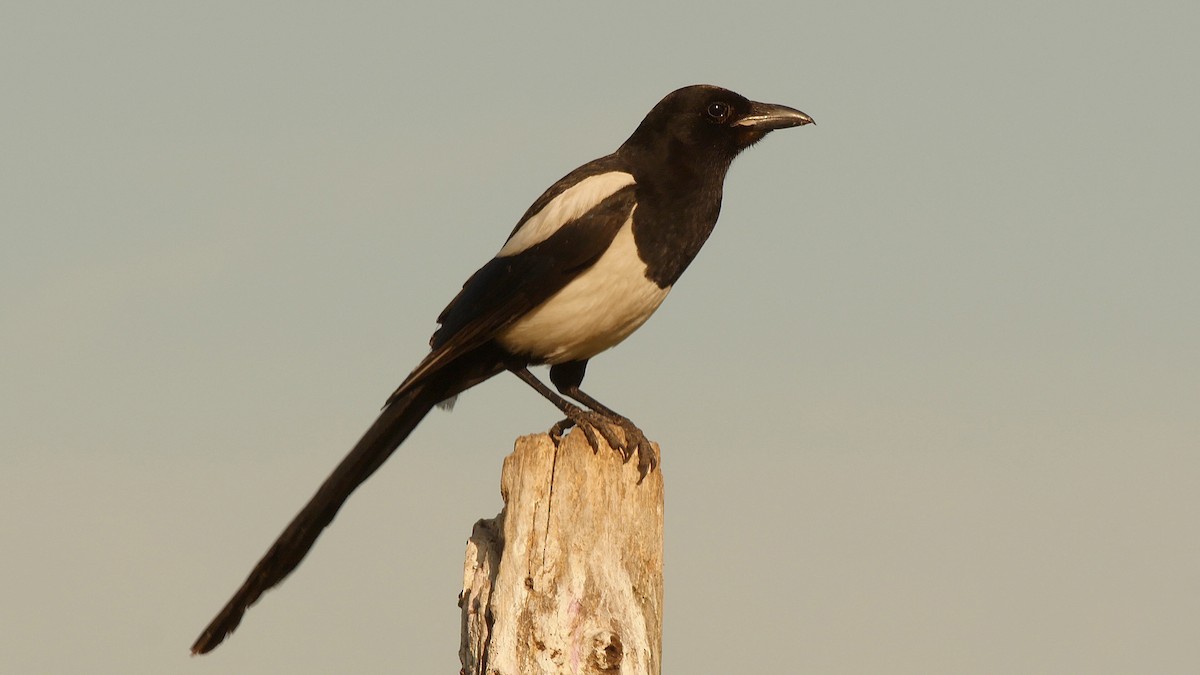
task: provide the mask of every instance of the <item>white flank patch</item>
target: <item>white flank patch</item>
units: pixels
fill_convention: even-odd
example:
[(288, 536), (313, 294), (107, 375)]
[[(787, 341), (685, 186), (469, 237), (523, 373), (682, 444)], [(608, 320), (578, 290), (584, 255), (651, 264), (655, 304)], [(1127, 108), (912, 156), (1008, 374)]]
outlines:
[(547, 239), (564, 225), (576, 219), (622, 188), (634, 184), (634, 177), (629, 173), (613, 171), (585, 178), (561, 193), (541, 210), (526, 220), (497, 253), (497, 257), (513, 256)]
[(499, 342), (512, 352), (533, 354), (552, 364), (589, 358), (621, 342), (645, 322), (660, 305), (671, 287), (662, 288), (646, 277), (646, 265), (638, 256), (632, 230), (632, 214), (617, 234), (610, 247), (595, 264), (500, 335)]

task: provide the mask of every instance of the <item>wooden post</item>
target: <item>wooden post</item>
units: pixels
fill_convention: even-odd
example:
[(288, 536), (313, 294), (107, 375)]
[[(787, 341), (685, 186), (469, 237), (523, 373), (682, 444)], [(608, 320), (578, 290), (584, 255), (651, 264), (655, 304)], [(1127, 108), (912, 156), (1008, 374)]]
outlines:
[(600, 674), (661, 675), (663, 486), (661, 470), (652, 471), (639, 485), (636, 461), (622, 464), (620, 456), (606, 447), (594, 454), (581, 433), (575, 430), (556, 448), (546, 434), (521, 437), (504, 463), (500, 487), (505, 506), (496, 518), (478, 521), (467, 544), (463, 589), (459, 604), (462, 609), (461, 673), (468, 675)]

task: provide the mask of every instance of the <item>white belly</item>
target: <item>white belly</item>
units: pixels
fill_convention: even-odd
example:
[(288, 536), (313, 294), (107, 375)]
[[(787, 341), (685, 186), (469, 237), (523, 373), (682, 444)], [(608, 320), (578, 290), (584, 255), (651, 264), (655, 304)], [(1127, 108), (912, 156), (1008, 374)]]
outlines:
[(632, 216), (618, 232), (611, 246), (594, 265), (499, 336), (499, 343), (513, 352), (533, 355), (551, 364), (587, 359), (621, 342), (649, 318), (668, 294), (670, 287), (662, 288), (647, 278), (645, 263), (638, 257), (632, 231)]

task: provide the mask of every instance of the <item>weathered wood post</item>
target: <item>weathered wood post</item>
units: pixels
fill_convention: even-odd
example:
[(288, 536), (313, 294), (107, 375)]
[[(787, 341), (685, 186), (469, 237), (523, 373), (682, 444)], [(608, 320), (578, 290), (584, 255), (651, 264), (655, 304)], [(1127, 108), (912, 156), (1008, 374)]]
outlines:
[(618, 454), (604, 447), (595, 455), (580, 432), (573, 432), (556, 448), (546, 434), (521, 437), (503, 465), (501, 493), (506, 505), (496, 518), (477, 522), (467, 545), (463, 589), (459, 602), (462, 612), (461, 672), (466, 675), (594, 674), (661, 675), (663, 487), (661, 470), (652, 471), (639, 485), (636, 460), (623, 465)]

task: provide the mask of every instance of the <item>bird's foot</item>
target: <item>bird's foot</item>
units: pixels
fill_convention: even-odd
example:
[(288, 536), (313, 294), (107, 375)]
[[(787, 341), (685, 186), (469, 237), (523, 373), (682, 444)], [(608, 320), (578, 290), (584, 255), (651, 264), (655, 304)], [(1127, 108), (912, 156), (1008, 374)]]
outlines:
[(575, 426), (580, 429), (595, 454), (599, 452), (600, 444), (598, 436), (603, 438), (608, 446), (622, 454), (625, 459), (624, 440), (614, 432), (612, 423), (603, 416), (593, 411), (573, 407), (567, 411), (568, 417), (555, 424), (548, 432), (556, 445), (562, 440), (564, 432)]
[(630, 419), (617, 415), (610, 420), (623, 431), (624, 441), (620, 450), (626, 463), (636, 454), (639, 474), (639, 483), (659, 465), (659, 456), (656, 449), (642, 431)]
[[(578, 427), (583, 433), (593, 451), (598, 453), (599, 449), (598, 435), (604, 439), (608, 446), (620, 454), (624, 463), (628, 462), (636, 455), (638, 459), (639, 483), (659, 465), (659, 457), (657, 451), (642, 431), (629, 419), (619, 415), (607, 416), (594, 411), (577, 408), (570, 411), (568, 417), (557, 423), (549, 430), (549, 434), (556, 445), (561, 441), (564, 433), (572, 427)], [(615, 432), (618, 428), (621, 432), (619, 436)]]

